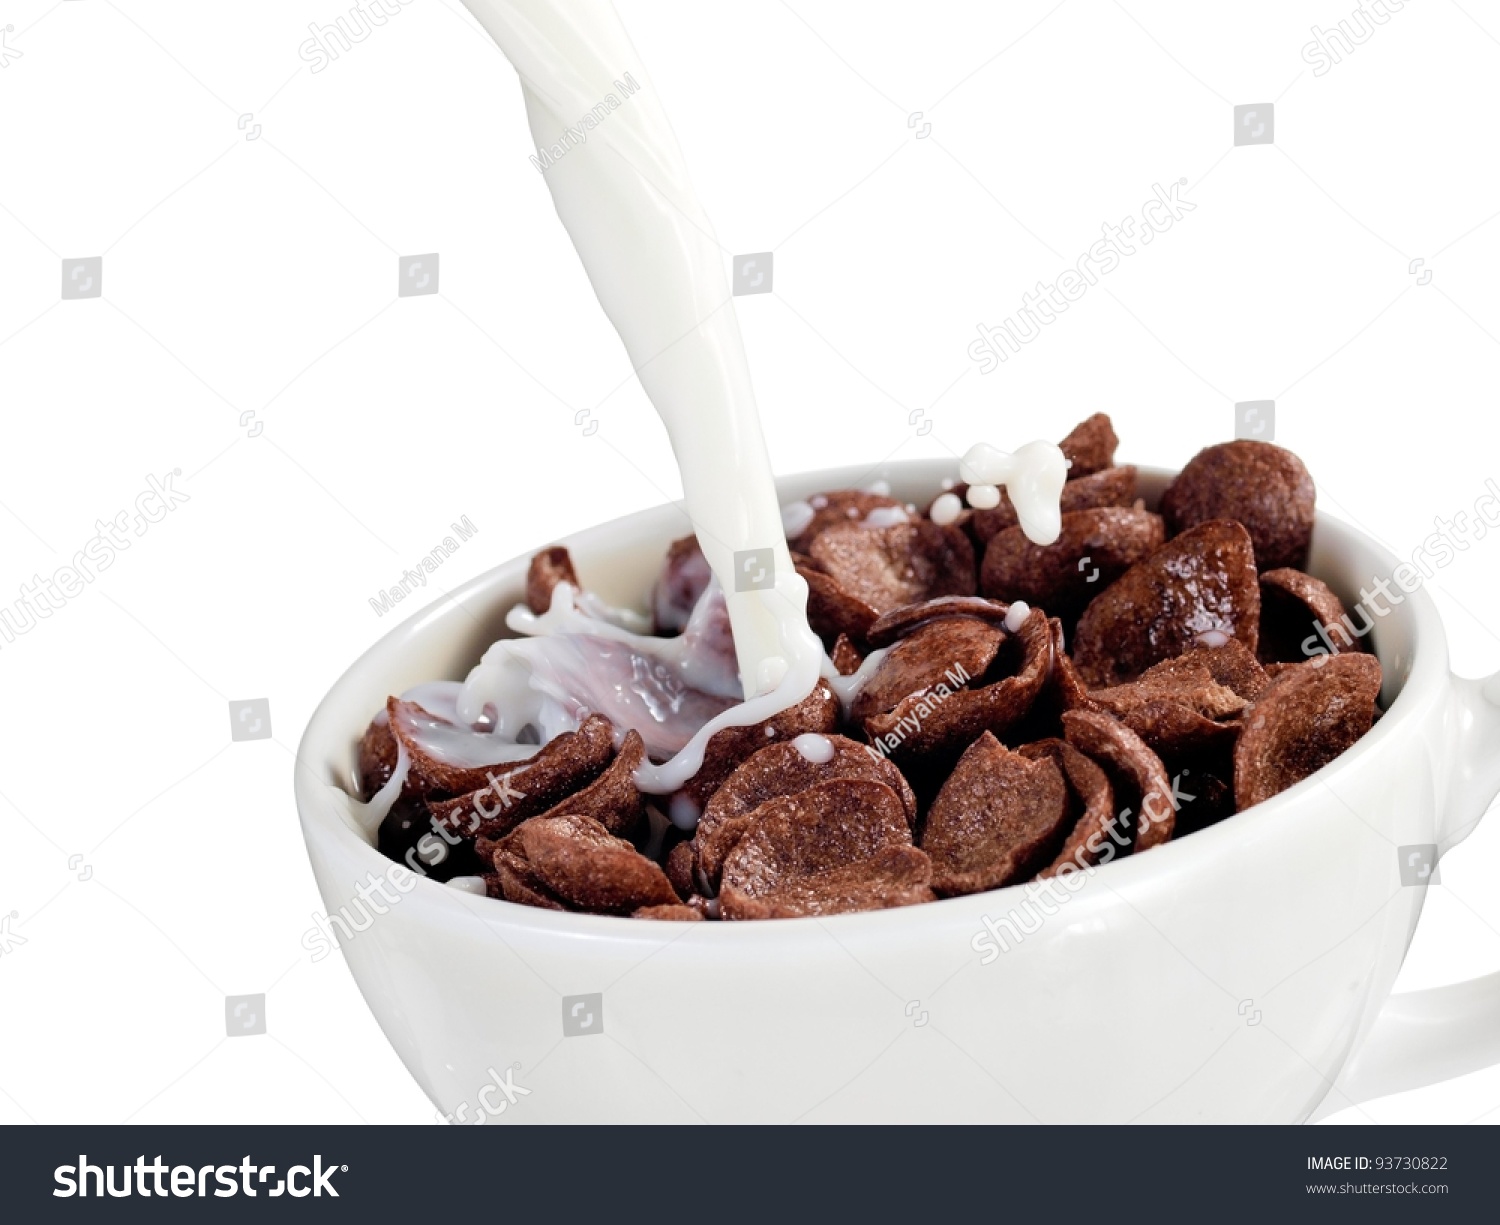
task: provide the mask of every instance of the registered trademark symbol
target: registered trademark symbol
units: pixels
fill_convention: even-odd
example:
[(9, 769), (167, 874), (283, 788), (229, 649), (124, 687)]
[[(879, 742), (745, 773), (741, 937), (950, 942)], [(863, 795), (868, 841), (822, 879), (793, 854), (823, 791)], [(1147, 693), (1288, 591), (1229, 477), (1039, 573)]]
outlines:
[(346, 1163), (340, 1166), (341, 1172), (348, 1172), (349, 1167)]

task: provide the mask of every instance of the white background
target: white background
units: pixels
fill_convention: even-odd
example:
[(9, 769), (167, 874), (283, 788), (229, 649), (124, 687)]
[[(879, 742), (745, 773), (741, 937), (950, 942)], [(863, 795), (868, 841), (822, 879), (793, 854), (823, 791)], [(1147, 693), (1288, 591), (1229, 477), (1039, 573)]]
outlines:
[[(354, 0), (0, 0), (8, 54), (0, 79), (0, 605), (65, 562), (156, 477), (178, 468), (189, 501), (137, 539), (94, 584), (0, 653), (0, 913), (25, 942), (0, 956), (0, 1121), (430, 1121), (434, 1111), (393, 1055), (337, 955), (313, 965), (299, 941), (319, 906), (291, 799), (292, 753), (310, 710), (347, 663), (389, 627), (367, 604), (467, 514), (481, 530), (438, 573), (423, 600), (548, 539), (681, 492), (665, 437), (595, 301), (534, 167), (515, 74), (456, 0), (415, 0), (318, 74), (298, 56), (310, 25), (345, 16)], [(1411, 3), (1323, 76), (1301, 57), (1312, 26), (1347, 21), (1355, 0), (1227, 6), (1151, 0), (944, 4), (620, 2), (620, 11), (675, 127), (726, 254), (775, 252), (774, 293), (737, 302), (776, 469), (958, 453), (971, 442), (1057, 438), (1089, 411), (1112, 413), (1128, 460), (1174, 465), (1232, 433), (1235, 400), (1276, 399), (1278, 440), (1305, 457), (1325, 504), (1405, 553), (1497, 476), (1500, 216), (1500, 4)], [(1400, 986), (1428, 987), (1500, 969), (1499, 822), (1447, 857)], [(1119, 221), (1181, 177), (1194, 210), (1119, 267), (1003, 367), (984, 376), (966, 353), (978, 323), (996, 324)], [(1492, 533), (1433, 581), (1460, 673), (1500, 669), (1500, 538)], [(1500, 1121), (1500, 1069), (1339, 1115), (1348, 1121)], [(103, 297), (59, 302), (61, 261), (103, 253)], [(267, 992), (267, 1035), (227, 1039), (224, 995)], [(1233, 148), (1233, 105), (1275, 102), (1275, 145)], [(268, 697), (275, 739), (230, 743), (228, 702)], [(440, 254), (440, 294), (397, 300), (398, 256)]]

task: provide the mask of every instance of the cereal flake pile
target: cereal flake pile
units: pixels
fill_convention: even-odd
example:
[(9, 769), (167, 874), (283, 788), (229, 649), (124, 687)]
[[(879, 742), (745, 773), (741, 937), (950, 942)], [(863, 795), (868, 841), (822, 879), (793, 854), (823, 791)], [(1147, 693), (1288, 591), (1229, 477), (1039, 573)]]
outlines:
[[(632, 778), (648, 753), (642, 735), (593, 712), (519, 762), (482, 769), (449, 765), (430, 752), (419, 730), (446, 720), (393, 696), (359, 744), (359, 781), (366, 800), (390, 780), (403, 747), (409, 772), (378, 836), (381, 851), (440, 880), (479, 877), (492, 898), (555, 910), (688, 922), (818, 916), (932, 902), (1092, 867), (1181, 838), (1273, 796), (1317, 771), (1367, 733), (1378, 713), (1381, 665), (1348, 626), (1339, 596), (1304, 570), (1314, 516), (1314, 484), (1297, 456), (1271, 444), (1240, 440), (1202, 450), (1168, 487), (1155, 514), (1137, 498), (1135, 468), (1114, 464), (1116, 434), (1102, 413), (1083, 422), (1060, 444), (1070, 463), (1059, 540), (1044, 548), (1023, 535), (1008, 499), (942, 524), (877, 492), (841, 490), (810, 498), (788, 544), (810, 591), (808, 613), (838, 675), (862, 680), (847, 703), (823, 680), (804, 701), (760, 725), (722, 730), (709, 740), (704, 765), (676, 797), (643, 796)], [(692, 537), (671, 545), (652, 601), (657, 634), (678, 634), (709, 586), (708, 566)], [(526, 592), (532, 613), (545, 613), (559, 582), (583, 591), (566, 550), (554, 547), (533, 558)], [(667, 810), (702, 814), (691, 833), (666, 821)]]

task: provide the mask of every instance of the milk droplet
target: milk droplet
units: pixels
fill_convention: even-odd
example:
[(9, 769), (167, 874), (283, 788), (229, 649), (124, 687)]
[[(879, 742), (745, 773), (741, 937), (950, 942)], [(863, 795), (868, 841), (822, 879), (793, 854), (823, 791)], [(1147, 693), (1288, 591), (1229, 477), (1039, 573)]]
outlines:
[(984, 510), (992, 509), (998, 506), (1000, 501), (1000, 491), (997, 486), (988, 484), (971, 484), (967, 490), (967, 501), (972, 508)]
[(806, 761), (815, 764), (825, 764), (833, 759), (835, 751), (832, 741), (826, 736), (812, 733), (797, 736), (792, 742), (793, 746)]
[(1069, 462), (1056, 444), (1032, 441), (1011, 454), (985, 443), (976, 444), (960, 459), (960, 477), (971, 484), (968, 496), (970, 505), (984, 509), (999, 503), (997, 486), (1004, 484), (1024, 535), (1034, 543), (1045, 546), (1054, 543), (1061, 534), (1060, 494), (1067, 477)]
[(879, 507), (871, 510), (865, 517), (863, 521), (865, 526), (871, 528), (882, 528), (908, 522), (907, 512), (903, 508), (898, 507)]
[(955, 494), (949, 492), (945, 492), (935, 499), (929, 513), (932, 521), (945, 526), (954, 523), (962, 512), (963, 506), (961, 499)]
[(828, 498), (824, 495), (820, 494), (814, 496), (809, 500), (809, 504), (815, 509), (820, 510), (826, 508), (828, 504)]
[(865, 486), (865, 492), (879, 496), (890, 496), (891, 487), (887, 481), (883, 479), (878, 479)]
[(786, 676), (789, 668), (787, 660), (779, 656), (773, 656), (762, 660), (757, 671), (757, 694), (767, 694), (778, 687)]
[(484, 879), (479, 876), (457, 876), (446, 882), (448, 886), (460, 891), (480, 896), (487, 896), (487, 889)]
[(1006, 630), (1013, 634), (1017, 633), (1022, 629), (1032, 610), (1025, 601), (1016, 601), (1010, 604), (1003, 623)]
[(690, 831), (695, 829), (701, 816), (702, 809), (688, 794), (680, 792), (670, 796), (668, 816), (673, 825), (682, 830)]
[(1214, 629), (1198, 634), (1196, 640), (1199, 644), (1206, 647), (1223, 647), (1229, 642), (1230, 636), (1221, 630)]
[(815, 511), (812, 505), (805, 501), (795, 501), (781, 508), (782, 521), (784, 533), (789, 539), (801, 535), (811, 524), (815, 515)]

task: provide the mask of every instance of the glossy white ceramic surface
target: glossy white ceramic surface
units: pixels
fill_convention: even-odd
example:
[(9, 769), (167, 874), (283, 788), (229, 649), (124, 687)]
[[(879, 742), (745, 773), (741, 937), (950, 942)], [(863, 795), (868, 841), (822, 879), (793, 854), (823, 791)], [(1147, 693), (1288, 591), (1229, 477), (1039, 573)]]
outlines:
[[(1386, 672), (1386, 717), (1333, 765), (1269, 802), (1194, 835), (1092, 872), (1065, 902), (1034, 900), (1025, 886), (888, 912), (747, 924), (657, 923), (542, 911), (475, 896), (424, 879), (342, 949), (358, 984), (401, 1059), (443, 1113), (498, 1122), (850, 1121), (1303, 1121), (1318, 1111), (1500, 1059), (1500, 987), (1492, 979), (1396, 1002), (1376, 1027), (1421, 912), (1425, 889), (1401, 884), (1399, 847), (1436, 843), (1446, 850), (1471, 829), (1500, 784), (1500, 711), (1496, 684), (1453, 679), (1438, 611), (1420, 589), (1380, 620), (1372, 639)], [(300, 749), (295, 791), (313, 867), (329, 914), (352, 903), (356, 883), (391, 866), (354, 827), (335, 787), (352, 785), (355, 742), (385, 698), (425, 679), (462, 677), (522, 595), (527, 556), (488, 573), (398, 626), (340, 677), (309, 723)], [(685, 531), (681, 509), (662, 506), (566, 539), (584, 583), (612, 600), (642, 602), (667, 543)], [(1309, 567), (1348, 600), (1397, 561), (1360, 532), (1320, 514)], [(897, 497), (926, 504), (952, 465), (925, 461), (800, 475), (779, 482), (784, 500), (884, 477)], [(564, 998), (603, 993), (602, 1013), (584, 1036), (563, 1037)], [(477, 1107), (479, 1090), (507, 1073), (527, 1091), (496, 1116)], [(1023, 937), (993, 955), (976, 950), (975, 939), (1006, 916)], [(1142, 470), (1142, 493), (1153, 501), (1168, 474)]]

